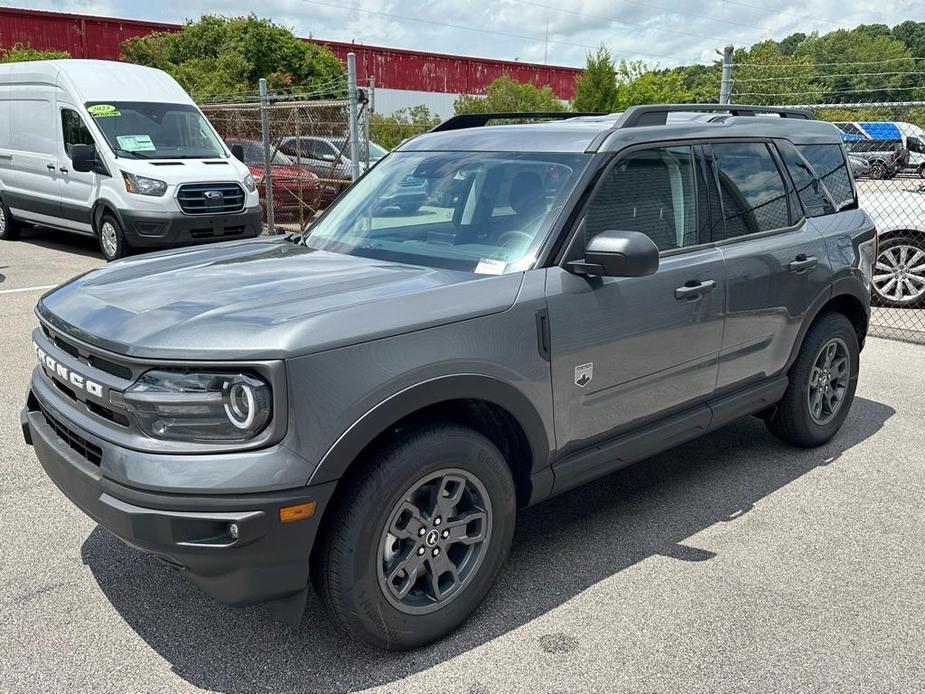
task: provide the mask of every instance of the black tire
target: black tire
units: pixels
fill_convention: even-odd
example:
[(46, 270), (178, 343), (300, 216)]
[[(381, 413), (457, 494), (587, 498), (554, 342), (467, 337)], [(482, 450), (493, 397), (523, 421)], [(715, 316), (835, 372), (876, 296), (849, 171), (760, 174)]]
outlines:
[[(350, 481), (350, 490), (338, 502), (313, 558), (313, 581), (323, 600), (349, 634), (386, 650), (405, 650), (434, 642), (459, 626), (477, 609), (495, 580), (508, 553), (514, 530), (516, 504), (514, 487), (508, 465), (498, 449), (480, 433), (455, 424), (430, 424), (384, 446), (367, 460), (359, 474)], [(407, 538), (399, 540), (388, 534), (402, 520), (402, 504), (421, 498), (450, 497), (449, 488), (441, 486), (443, 480), (462, 474), (472, 477), (487, 496), (482, 520), (471, 532), (468, 524), (462, 524), (462, 533), (485, 536), (481, 543), (456, 543), (438, 538), (460, 528), (459, 517), (449, 513), (441, 531), (437, 508), (428, 516), (420, 503), (422, 526), (404, 520)], [(417, 607), (403, 605), (389, 590), (385, 574), (423, 554), (410, 585), (421, 587), (409, 590), (406, 600), (417, 599), (426, 603), (431, 585), (431, 553), (440, 549), (431, 540), (445, 549), (442, 562), (460, 556), (453, 547), (465, 554), (455, 578), (459, 586), (445, 598)], [(432, 487), (415, 487), (435, 474), (439, 477)], [(473, 556), (468, 547), (479, 548), (479, 555), (467, 563)], [(412, 497), (415, 488), (425, 495)], [(389, 551), (395, 552), (392, 559), (385, 558)], [(430, 612), (408, 613), (414, 609)], [(399, 577), (410, 575), (400, 570)]]
[(4, 201), (0, 198), (0, 240), (15, 240), (19, 238), (20, 232), (20, 226), (18, 222), (14, 220), (7, 207)]
[(123, 230), (121, 225), (114, 215), (107, 212), (102, 215), (97, 232), (101, 253), (106, 260), (110, 261), (125, 257), (129, 254), (130, 248), (125, 240)]
[[(802, 447), (815, 447), (828, 442), (837, 432), (846, 418), (851, 406), (856, 389), (859, 370), (859, 349), (857, 335), (851, 322), (843, 314), (831, 312), (819, 316), (807, 332), (796, 360), (788, 373), (789, 383), (784, 395), (766, 422), (771, 433), (786, 443)], [(843, 345), (848, 360), (846, 381), (839, 405), (830, 412), (828, 419), (814, 417), (810, 407), (811, 375), (820, 357), (824, 357), (824, 348), (828, 348), (833, 343), (840, 349)], [(836, 389), (832, 380), (832, 393)]]
[(881, 162), (871, 162), (867, 172), (867, 177), (877, 180), (883, 180), (887, 178), (888, 172), (886, 165)]
[(872, 285), (872, 298), (875, 305), (894, 308), (915, 308), (925, 305), (925, 257), (918, 254), (925, 254), (925, 233), (908, 234), (881, 240), (874, 266)]
[(398, 207), (400, 211), (406, 214), (411, 214), (416, 213), (419, 209), (422, 203), (399, 203)]
[(920, 178), (925, 178), (925, 164), (920, 164), (917, 169), (917, 173)]

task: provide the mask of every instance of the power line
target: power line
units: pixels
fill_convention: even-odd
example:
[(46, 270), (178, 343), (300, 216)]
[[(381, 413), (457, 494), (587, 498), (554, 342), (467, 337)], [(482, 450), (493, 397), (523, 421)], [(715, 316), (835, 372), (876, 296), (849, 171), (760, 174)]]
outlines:
[(874, 61), (842, 62), (820, 63), (776, 63), (772, 64), (750, 63), (733, 63), (732, 67), (765, 67), (792, 68), (796, 66), (805, 67), (820, 67), (837, 66), (860, 65), (872, 65), (921, 60), (925, 60), (925, 57), (906, 57)]
[(724, 4), (732, 5), (759, 10), (766, 13), (785, 14), (798, 18), (824, 22), (831, 25), (841, 26), (841, 22), (812, 15), (797, 13), (792, 11), (786, 10), (769, 9), (769, 8), (731, 0), (724, 0)]
[[(304, 3), (352, 12), (359, 12), (403, 21), (407, 21), (460, 30), (527, 40), (541, 43), (545, 40), (543, 36), (527, 35), (462, 25), (374, 10), (370, 10), (357, 7), (345, 7), (344, 5), (313, 0), (300, 0)], [(668, 60), (680, 63), (686, 63), (691, 59), (652, 54), (638, 53), (639, 56)], [(592, 50), (596, 50), (598, 46), (592, 46), (571, 42), (549, 39), (549, 43)], [(623, 54), (625, 58), (632, 56)]]
[[(925, 74), (925, 71), (900, 71), (896, 72), (847, 73), (828, 74), (820, 73), (813, 75), (799, 75), (783, 77), (753, 78), (735, 78), (735, 82), (755, 82), (784, 81), (798, 79), (824, 79), (844, 77), (860, 77), (908, 75), (918, 75)], [(793, 67), (800, 67), (800, 64), (794, 64)]]
[(752, 92), (735, 92), (733, 89), (733, 96), (739, 97), (748, 96), (764, 96), (769, 97), (790, 96), (808, 94), (827, 94), (850, 93), (869, 93), (899, 91), (909, 91), (920, 90), (925, 91), (925, 87), (921, 86), (913, 87), (887, 87), (867, 89), (855, 89), (833, 90), (822, 89), (802, 91), (770, 93)]

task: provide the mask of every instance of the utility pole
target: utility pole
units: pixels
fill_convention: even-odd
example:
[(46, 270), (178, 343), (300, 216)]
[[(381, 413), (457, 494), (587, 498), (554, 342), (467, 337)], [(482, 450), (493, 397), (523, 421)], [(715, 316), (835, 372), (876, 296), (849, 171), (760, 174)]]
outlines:
[(356, 180), (360, 177), (358, 120), (358, 92), (356, 68), (356, 55), (351, 51), (347, 56), (348, 87), (349, 129), (351, 156), (351, 168), (352, 180)]
[(719, 100), (719, 104), (730, 104), (732, 68), (733, 56), (734, 48), (732, 44), (727, 44), (723, 50), (723, 58), (722, 75)]
[(259, 81), (260, 109), (262, 137), (264, 160), (264, 174), (263, 179), (265, 194), (267, 222), (270, 234), (275, 234), (274, 201), (272, 183), (272, 160), (270, 142), (268, 117), (269, 101), (266, 79), (262, 78)]

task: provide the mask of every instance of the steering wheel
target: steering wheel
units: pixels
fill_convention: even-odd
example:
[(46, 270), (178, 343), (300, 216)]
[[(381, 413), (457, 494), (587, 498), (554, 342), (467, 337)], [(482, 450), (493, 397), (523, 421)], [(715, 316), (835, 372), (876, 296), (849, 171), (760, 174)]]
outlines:
[(533, 239), (532, 235), (522, 231), (512, 230), (501, 234), (498, 239), (498, 246), (507, 247), (515, 246), (519, 243), (523, 245), (528, 245)]

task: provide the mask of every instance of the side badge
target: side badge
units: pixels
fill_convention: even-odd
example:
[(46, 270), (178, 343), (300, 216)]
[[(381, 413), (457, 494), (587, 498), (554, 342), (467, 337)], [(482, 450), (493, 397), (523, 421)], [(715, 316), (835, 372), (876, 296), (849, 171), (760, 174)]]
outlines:
[(593, 374), (593, 363), (586, 363), (575, 367), (574, 376), (574, 381), (576, 385), (583, 388), (592, 380)]

